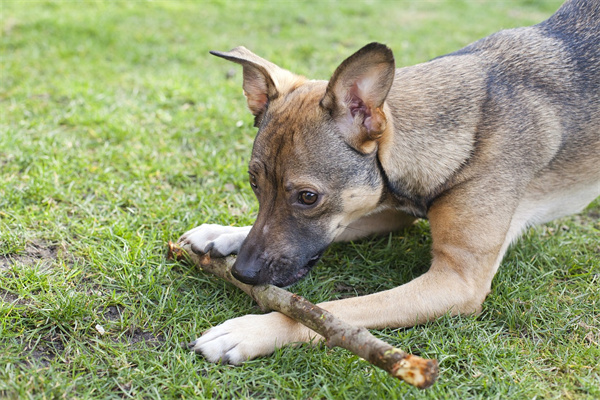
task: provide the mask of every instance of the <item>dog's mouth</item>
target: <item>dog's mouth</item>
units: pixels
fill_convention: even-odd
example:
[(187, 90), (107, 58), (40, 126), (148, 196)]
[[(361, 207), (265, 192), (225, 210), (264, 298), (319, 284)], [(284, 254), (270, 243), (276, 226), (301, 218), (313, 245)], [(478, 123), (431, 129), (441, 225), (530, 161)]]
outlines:
[(318, 262), (322, 255), (322, 253), (319, 253), (312, 257), (311, 257), (306, 265), (300, 268), (300, 270), (296, 273), (295, 277), (299, 280), (306, 276), (314, 266)]
[(274, 285), (281, 287), (285, 287), (290, 286), (304, 278), (312, 269), (317, 263), (320, 259), (323, 253), (324, 252), (319, 252), (308, 260), (308, 261), (304, 266), (297, 268), (294, 274), (289, 276), (285, 279), (279, 281)]

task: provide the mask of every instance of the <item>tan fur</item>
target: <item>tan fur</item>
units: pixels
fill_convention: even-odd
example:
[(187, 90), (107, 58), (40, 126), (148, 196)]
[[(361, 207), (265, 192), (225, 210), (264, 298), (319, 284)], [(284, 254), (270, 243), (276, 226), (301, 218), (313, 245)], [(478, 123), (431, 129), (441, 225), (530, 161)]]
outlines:
[[(242, 245), (233, 273), (251, 283), (289, 284), (307, 272), (301, 268), (329, 243), (393, 231), (411, 223), (416, 216), (430, 219), (433, 260), (429, 271), (411, 282), (385, 292), (324, 303), (320, 305), (349, 323), (369, 328), (412, 326), (446, 314), (479, 313), (506, 249), (529, 226), (579, 211), (600, 194), (600, 5), (597, 1), (570, 0), (547, 22), (536, 26), (499, 32), (452, 54), (419, 65), (395, 70), (391, 50), (380, 44), (369, 44), (341, 64), (328, 83), (297, 77), (242, 48), (217, 55), (244, 65), (244, 88), (259, 128), (250, 164), (260, 205), (257, 221)], [(271, 352), (276, 346), (317, 337), (314, 332), (277, 313), (229, 320), (221, 331), (199, 340), (199, 350), (217, 360), (220, 348), (238, 341), (241, 347), (225, 357), (232, 363)], [(319, 200), (313, 205), (300, 204), (302, 191), (315, 192)], [(247, 335), (257, 322), (266, 334)], [(221, 332), (236, 332), (234, 340)]]

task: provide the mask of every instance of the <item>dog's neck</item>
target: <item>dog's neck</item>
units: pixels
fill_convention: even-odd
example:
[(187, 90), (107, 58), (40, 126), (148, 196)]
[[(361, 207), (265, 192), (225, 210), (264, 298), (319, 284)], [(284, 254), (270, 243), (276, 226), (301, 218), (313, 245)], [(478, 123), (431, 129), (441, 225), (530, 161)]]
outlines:
[[(484, 85), (484, 75), (477, 73), (480, 69), (471, 65), (477, 61), (471, 56), (441, 58), (424, 64), (403, 68), (397, 70), (394, 83), (386, 101), (386, 115), (392, 116), (388, 134), (384, 136), (379, 147), (379, 156), (382, 167), (387, 173), (391, 190), (401, 197), (412, 199), (421, 210), (446, 187), (454, 174), (467, 162), (474, 149), (477, 126), (480, 121), (480, 111), (485, 90), (474, 90), (479, 84)], [(472, 63), (465, 69), (467, 63)]]

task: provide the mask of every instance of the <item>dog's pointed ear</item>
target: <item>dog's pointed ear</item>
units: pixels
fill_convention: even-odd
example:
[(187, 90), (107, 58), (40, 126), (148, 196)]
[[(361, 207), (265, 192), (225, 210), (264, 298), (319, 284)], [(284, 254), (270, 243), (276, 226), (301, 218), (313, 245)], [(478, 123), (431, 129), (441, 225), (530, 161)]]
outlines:
[(383, 110), (385, 100), (392, 85), (395, 73), (395, 63), (392, 51), (385, 45), (378, 43), (370, 43), (359, 50), (343, 62), (336, 70), (330, 80), (324, 96), (321, 101), (321, 106), (328, 110), (339, 126), (348, 144), (362, 153), (370, 153), (377, 148), (377, 140), (381, 138), (387, 125), (386, 115)]
[(243, 89), (248, 103), (248, 107), (254, 116), (258, 118), (263, 114), (267, 107), (268, 103), (280, 95), (285, 93), (291, 90), (304, 79), (258, 56), (241, 45), (228, 52), (209, 51), (214, 55), (242, 65), (243, 69)]

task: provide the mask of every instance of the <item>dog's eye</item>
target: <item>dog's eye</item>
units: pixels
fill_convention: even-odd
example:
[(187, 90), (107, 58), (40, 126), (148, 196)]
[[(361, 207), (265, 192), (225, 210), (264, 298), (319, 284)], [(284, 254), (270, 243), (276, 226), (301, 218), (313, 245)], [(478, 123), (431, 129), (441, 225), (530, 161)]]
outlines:
[(318, 196), (316, 193), (308, 191), (303, 191), (299, 193), (299, 202), (305, 205), (314, 205), (318, 198)]
[(249, 174), (249, 180), (252, 187), (252, 188), (256, 189), (258, 188), (256, 176), (254, 174), (250, 173)]

